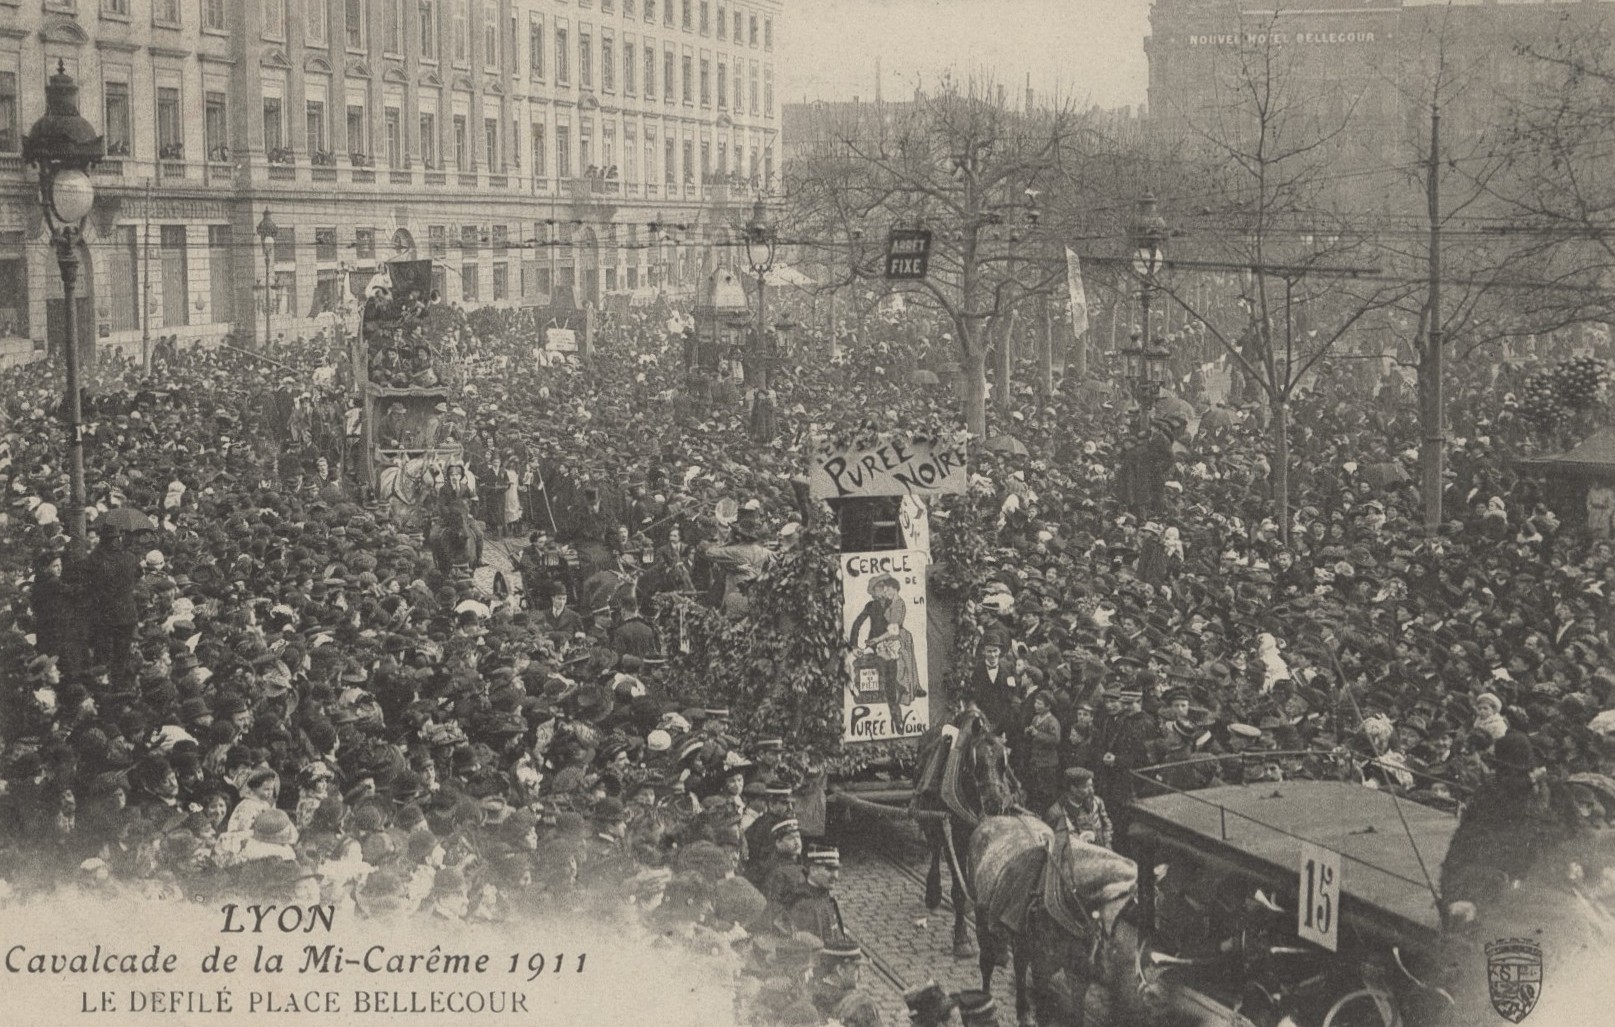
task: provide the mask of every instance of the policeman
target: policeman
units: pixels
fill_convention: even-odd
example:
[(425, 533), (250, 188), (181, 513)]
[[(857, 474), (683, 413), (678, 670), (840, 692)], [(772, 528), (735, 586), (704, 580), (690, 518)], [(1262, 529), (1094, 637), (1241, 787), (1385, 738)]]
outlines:
[(791, 900), (806, 880), (802, 856), (803, 846), (799, 823), (794, 817), (776, 823), (769, 839), (772, 855), (763, 867), (764, 871), (752, 882), (762, 891), (771, 912), (777, 912)]
[(760, 885), (764, 869), (761, 865), (770, 861), (774, 848), (771, 838), (774, 825), (792, 817), (792, 788), (775, 783), (764, 784), (765, 810), (746, 827), (745, 836), (747, 850), (752, 856), (752, 866), (748, 868), (747, 876), (753, 878), (753, 883)]
[(841, 936), (827, 942), (819, 953), (812, 989), (813, 1004), (821, 1015), (850, 1027), (881, 1027), (882, 1019), (873, 999), (859, 987), (864, 956), (859, 945), (846, 937)]
[(963, 1027), (997, 1027), (995, 1003), (990, 993), (978, 990), (966, 990), (955, 994)]
[(845, 927), (833, 889), (840, 876), (840, 856), (837, 848), (819, 848), (806, 855), (806, 880), (796, 888), (788, 900), (785, 916), (787, 930), (808, 932), (827, 944), (832, 939), (846, 936)]

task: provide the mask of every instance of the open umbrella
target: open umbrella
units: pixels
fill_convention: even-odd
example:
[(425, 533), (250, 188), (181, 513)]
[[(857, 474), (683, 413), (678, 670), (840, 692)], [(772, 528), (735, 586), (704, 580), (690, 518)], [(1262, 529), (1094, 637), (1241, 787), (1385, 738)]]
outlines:
[(102, 523), (110, 527), (129, 532), (156, 530), (156, 524), (151, 518), (139, 510), (129, 507), (117, 507), (109, 512), (101, 519)]
[(987, 450), (1001, 452), (1017, 456), (1023, 456), (1028, 454), (1027, 448), (1023, 442), (1014, 436), (1010, 435), (1000, 435), (989, 439), (984, 445)]
[(941, 381), (935, 372), (925, 369), (917, 369), (909, 373), (908, 379), (911, 384), (920, 385), (939, 385)]
[(1411, 479), (1405, 467), (1400, 462), (1391, 461), (1380, 463), (1368, 464), (1362, 468), (1362, 476), (1372, 487), (1381, 488), (1410, 481)]

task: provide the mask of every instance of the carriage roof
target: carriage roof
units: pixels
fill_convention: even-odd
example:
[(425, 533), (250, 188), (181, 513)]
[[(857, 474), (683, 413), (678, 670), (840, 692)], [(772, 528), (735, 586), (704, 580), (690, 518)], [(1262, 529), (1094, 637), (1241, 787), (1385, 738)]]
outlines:
[(1454, 815), (1348, 782), (1293, 781), (1217, 787), (1191, 792), (1176, 792), (1139, 801), (1135, 806), (1133, 834), (1204, 861), (1220, 863), (1264, 886), (1293, 896), (1296, 889), (1301, 844), (1304, 840), (1342, 854), (1342, 923), (1396, 942), (1430, 939), (1439, 931), (1439, 914), (1425, 873), (1436, 874), (1459, 822)]

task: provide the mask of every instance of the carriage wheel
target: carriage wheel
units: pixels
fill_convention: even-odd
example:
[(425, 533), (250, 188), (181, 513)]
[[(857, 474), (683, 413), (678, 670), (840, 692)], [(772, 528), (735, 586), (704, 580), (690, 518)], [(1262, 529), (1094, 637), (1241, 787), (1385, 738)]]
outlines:
[(1320, 1027), (1402, 1027), (1402, 1021), (1393, 998), (1387, 993), (1378, 990), (1362, 989), (1345, 994), (1335, 1001), (1324, 1017)]

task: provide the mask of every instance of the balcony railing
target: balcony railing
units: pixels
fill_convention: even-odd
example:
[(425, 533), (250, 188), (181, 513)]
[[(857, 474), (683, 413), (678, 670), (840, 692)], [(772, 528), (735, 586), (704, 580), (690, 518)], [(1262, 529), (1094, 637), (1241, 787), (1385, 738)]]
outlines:
[(442, 186), (446, 184), (446, 172), (440, 171), (426, 171), (424, 174), (424, 181), (427, 186)]
[(414, 185), (414, 180), (413, 171), (404, 169), (393, 169), (388, 171), (388, 178), (389, 184), (396, 185)]
[[(121, 177), (124, 173), (124, 160), (102, 160), (91, 167), (90, 171), (92, 175), (112, 177)], [(20, 161), (18, 169), (20, 171)]]
[(467, 172), (461, 171), (457, 176), (458, 185), (464, 188), (476, 188), (479, 183), (479, 175), (476, 171)]
[(209, 184), (229, 185), (233, 183), (235, 174), (235, 167), (233, 163), (209, 162), (206, 166), (206, 179)]
[(488, 188), (504, 189), (508, 187), (508, 177), (503, 174), (489, 174), (487, 182)]
[(271, 163), (268, 167), (268, 179), (274, 181), (294, 181), (296, 177), (296, 165)]
[(187, 166), (185, 162), (181, 161), (164, 160), (159, 163), (159, 180), (182, 179), (187, 178)]
[(376, 181), (376, 173), (372, 170), (355, 168), (352, 172), (352, 181), (356, 184), (374, 184)]
[(328, 166), (311, 167), (311, 177), (313, 181), (326, 182), (335, 182), (337, 179), (337, 168)]

